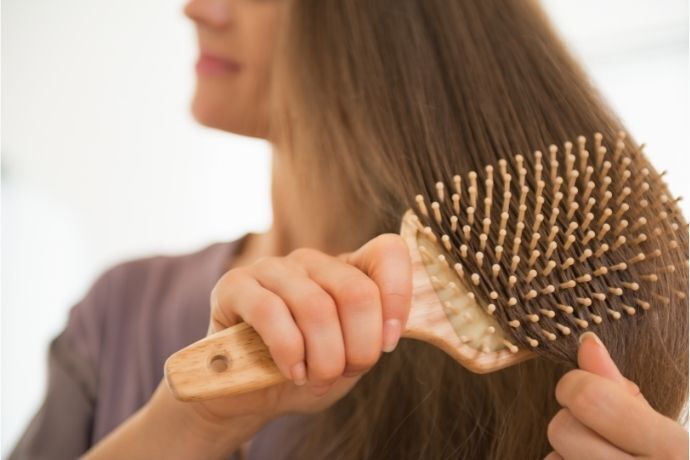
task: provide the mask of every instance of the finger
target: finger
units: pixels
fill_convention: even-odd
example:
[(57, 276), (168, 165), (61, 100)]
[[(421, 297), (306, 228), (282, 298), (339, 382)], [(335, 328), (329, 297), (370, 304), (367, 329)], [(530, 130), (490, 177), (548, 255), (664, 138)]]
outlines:
[(236, 280), (244, 276), (242, 270), (238, 269), (236, 270), (231, 270), (222, 275), (213, 288), (210, 295), (211, 319), (209, 332), (213, 333), (229, 327), (237, 323), (241, 319), (232, 309), (233, 303), (230, 299), (234, 293), (234, 285)]
[(574, 459), (601, 460), (632, 459), (632, 456), (614, 446), (578, 421), (568, 409), (561, 409), (554, 417), (548, 425), (547, 436), (551, 445), (562, 458), (569, 460)]
[(373, 366), (379, 359), (382, 347), (382, 310), (379, 289), (372, 279), (355, 267), (336, 258), (314, 250), (299, 250), (290, 255), (299, 260), (311, 278), (329, 293), (336, 303), (345, 346), (346, 364), (344, 375), (353, 376), (364, 372)]
[(341, 328), (335, 303), (329, 294), (305, 274), (300, 274), (298, 268), (286, 266), (285, 262), (273, 257), (252, 265), (251, 272), (262, 286), (274, 293), (285, 302), (293, 316), (304, 338), (306, 367), (308, 380), (312, 385), (328, 385), (342, 375), (345, 365), (345, 354)]
[(648, 405), (646, 400), (640, 391), (639, 386), (630, 380), (624, 377), (616, 365), (602, 341), (595, 333), (588, 331), (581, 335), (579, 339), (578, 362), (579, 368), (603, 377), (623, 385), (628, 393), (641, 399)]
[(252, 277), (237, 272), (232, 281), (232, 289), (227, 289), (212, 313), (214, 317), (216, 312), (223, 311), (230, 315), (240, 317), (248, 324), (252, 326), (261, 337), (269, 350), (271, 356), (283, 375), (298, 385), (304, 385), (306, 378), (306, 373), (304, 361), (304, 339), (287, 306), (280, 297), (263, 287)]
[(598, 336), (589, 330), (579, 337), (578, 364), (579, 368), (593, 373), (618, 383), (624, 384), (626, 380), (621, 373)]
[(654, 446), (668, 427), (667, 420), (647, 405), (639, 398), (626, 391), (621, 391), (621, 385), (608, 379), (577, 368), (563, 376), (556, 386), (556, 398), (561, 406), (567, 407), (579, 421), (618, 447), (633, 454), (646, 454), (649, 446)]
[(378, 286), (381, 298), (383, 314), (383, 351), (390, 352), (395, 348), (406, 323), (411, 305), (412, 291), (412, 270), (409, 252), (406, 244), (400, 236), (395, 234), (383, 234), (369, 241), (355, 252), (339, 256), (348, 263), (355, 266), (369, 276)]

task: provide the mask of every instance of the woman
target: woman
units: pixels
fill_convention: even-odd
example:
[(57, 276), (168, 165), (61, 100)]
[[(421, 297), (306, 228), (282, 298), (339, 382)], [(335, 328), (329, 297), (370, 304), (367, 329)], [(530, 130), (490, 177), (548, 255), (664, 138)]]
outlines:
[[(201, 55), (192, 112), (203, 125), (269, 140), (273, 145), (273, 225), (269, 231), (177, 258), (160, 257), (129, 262), (106, 272), (72, 311), (67, 329), (51, 345), (51, 383), (43, 406), (12, 457), (36, 456), (103, 458), (226, 458), (248, 444), (248, 458), (551, 458), (687, 457), (687, 434), (676, 421), (687, 398), (687, 299), (638, 320), (595, 329), (611, 350), (611, 357), (597, 336), (583, 334), (580, 349), (542, 351), (542, 357), (490, 375), (472, 375), (436, 348), (413, 341), (397, 342), (410, 308), (410, 262), (404, 245), (394, 233), (413, 196), (439, 179), (438, 174), (476, 169), (511, 154), (545, 147), (583, 133), (601, 132), (610, 140), (621, 127), (557, 38), (537, 4), (522, 0), (345, 0), (190, 0), (184, 11), (197, 25)], [(260, 333), (287, 382), (265, 390), (204, 403), (178, 403), (161, 378), (165, 357), (202, 336), (233, 325), (242, 318)], [(669, 260), (678, 267), (673, 288), (686, 290), (688, 269), (682, 260)], [(687, 235), (677, 236), (687, 252)], [(211, 293), (211, 313), (204, 305)]]

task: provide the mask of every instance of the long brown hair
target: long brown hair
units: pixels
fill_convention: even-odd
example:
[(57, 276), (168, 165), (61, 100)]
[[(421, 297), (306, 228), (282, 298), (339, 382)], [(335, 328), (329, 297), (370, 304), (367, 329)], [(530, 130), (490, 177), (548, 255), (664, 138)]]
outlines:
[[(308, 193), (321, 194), (333, 202), (343, 231), (359, 245), (381, 232), (397, 232), (402, 213), (413, 204), (415, 193), (430, 193), (434, 183), (520, 153), (529, 152), (600, 131), (610, 141), (623, 127), (557, 36), (537, 2), (525, 0), (291, 0), (276, 68), (274, 138), (287, 148)], [(572, 341), (556, 352), (544, 351), (542, 357), (489, 375), (473, 375), (442, 352), (426, 344), (404, 339), (394, 353), (384, 356), (348, 395), (324, 412), (310, 418), (293, 458), (395, 459), (440, 458), (538, 458), (549, 452), (545, 428), (558, 409), (553, 393), (556, 382), (573, 364), (576, 349)], [(677, 419), (688, 396), (687, 300), (680, 297), (667, 307), (620, 321), (621, 327), (597, 329), (624, 375), (636, 382), (655, 409)], [(669, 262), (679, 269), (665, 281), (665, 291), (687, 291), (687, 233), (684, 225), (677, 238), (685, 255)], [(652, 168), (652, 185), (659, 193), (664, 186)], [(651, 166), (639, 154), (637, 169)], [(626, 137), (627, 148), (638, 149), (632, 137)]]

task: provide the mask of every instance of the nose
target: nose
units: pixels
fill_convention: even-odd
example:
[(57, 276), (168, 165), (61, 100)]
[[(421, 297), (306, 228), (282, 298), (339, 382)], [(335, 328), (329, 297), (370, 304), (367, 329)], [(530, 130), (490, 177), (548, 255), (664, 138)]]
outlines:
[(230, 2), (226, 0), (188, 0), (183, 9), (185, 15), (193, 21), (213, 27), (222, 27), (227, 26), (230, 21)]

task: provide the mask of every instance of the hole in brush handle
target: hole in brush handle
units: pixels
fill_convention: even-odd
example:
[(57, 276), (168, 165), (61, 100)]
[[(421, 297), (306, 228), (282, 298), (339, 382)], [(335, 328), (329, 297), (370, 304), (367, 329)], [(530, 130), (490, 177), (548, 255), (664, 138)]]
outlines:
[(230, 365), (230, 361), (228, 357), (224, 354), (215, 354), (211, 359), (209, 365), (213, 372), (218, 373), (227, 371)]
[(165, 376), (167, 384), (176, 398), (184, 401), (203, 400), (236, 395), (265, 388), (286, 380), (274, 363), (266, 346), (256, 331), (246, 323), (240, 323), (196, 342), (170, 356), (165, 364)]

